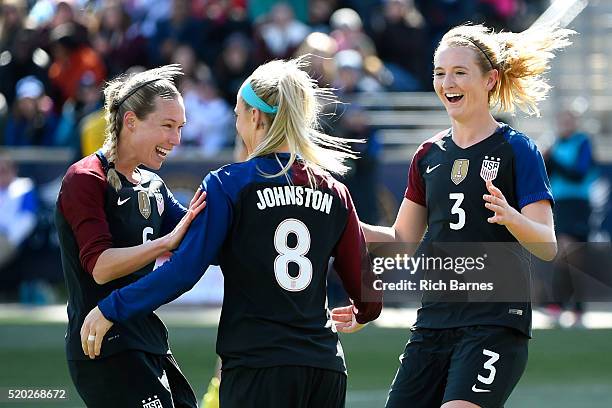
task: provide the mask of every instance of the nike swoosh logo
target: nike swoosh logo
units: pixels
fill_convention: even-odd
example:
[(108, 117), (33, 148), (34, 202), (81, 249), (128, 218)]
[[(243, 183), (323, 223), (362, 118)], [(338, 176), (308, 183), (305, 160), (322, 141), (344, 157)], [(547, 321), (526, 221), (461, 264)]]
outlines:
[(492, 392), (490, 391), (492, 390), (481, 389), (476, 387), (476, 385), (475, 383), (472, 387), (472, 391), (476, 393)]
[(123, 200), (122, 201), (120, 197), (119, 197), (117, 201), (117, 205), (120, 206), (122, 205), (129, 200), (130, 200), (131, 197), (127, 197), (127, 198)]
[(431, 173), (431, 172), (441, 165), (441, 163), (433, 167), (429, 167), (429, 165), (427, 166), (426, 171), (427, 174)]

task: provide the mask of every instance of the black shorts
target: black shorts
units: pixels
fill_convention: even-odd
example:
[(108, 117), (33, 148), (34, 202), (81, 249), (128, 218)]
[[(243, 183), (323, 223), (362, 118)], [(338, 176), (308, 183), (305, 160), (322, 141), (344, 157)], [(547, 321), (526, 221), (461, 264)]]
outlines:
[(250, 368), (240, 367), (222, 371), (219, 395), (221, 408), (284, 408), (288, 407), (297, 408), (341, 408), (345, 407), (346, 387), (346, 375), (340, 372), (318, 368), (299, 366), (280, 366), (265, 368)]
[(105, 358), (93, 360), (69, 360), (68, 365), (71, 377), (79, 394), (88, 408), (162, 408), (197, 408), (197, 400), (191, 387), (179, 368), (177, 363), (172, 355), (156, 355), (134, 350), (129, 350)]
[(447, 401), (464, 400), (476, 404), (483, 408), (502, 408), (525, 370), (528, 356), (528, 338), (521, 333), (509, 328), (493, 326), (472, 326), (452, 329), (418, 329), (414, 331), (400, 359), (401, 364), (393, 381), (386, 404), (386, 408), (438, 408)]

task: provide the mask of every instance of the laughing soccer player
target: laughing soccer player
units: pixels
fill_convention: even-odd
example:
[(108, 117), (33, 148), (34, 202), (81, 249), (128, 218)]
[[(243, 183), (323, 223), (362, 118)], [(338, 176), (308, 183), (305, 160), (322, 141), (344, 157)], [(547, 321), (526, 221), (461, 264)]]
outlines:
[(110, 82), (105, 90), (107, 130), (105, 145), (102, 149), (72, 165), (63, 180), (57, 204), (56, 216), (64, 273), (69, 295), (66, 346), (69, 370), (76, 388), (88, 407), (142, 407), (145, 400), (168, 407), (197, 407), (197, 401), (189, 384), (182, 374), (169, 348), (167, 328), (154, 313), (145, 314), (115, 327), (109, 335), (112, 341), (97, 360), (91, 360), (83, 353), (81, 340), (94, 346), (96, 337), (94, 332), (79, 333), (87, 312), (102, 299), (114, 290), (135, 281), (152, 270), (156, 258), (177, 247), (192, 220), (204, 206), (204, 195), (197, 192), (187, 212), (174, 198), (161, 179), (154, 173), (138, 167), (142, 165), (159, 170), (170, 150), (180, 142), (181, 129), (186, 119), (182, 98), (172, 80), (182, 73), (178, 66), (170, 65), (135, 74), (122, 76)]
[[(550, 260), (557, 254), (551, 206), (553, 202), (543, 160), (534, 143), (526, 136), (493, 118), (490, 109), (497, 105), (502, 111), (513, 112), (516, 106), (537, 114), (537, 102), (545, 97), (548, 87), (542, 78), (554, 51), (568, 45), (569, 30), (550, 29), (530, 30), (520, 33), (495, 33), (483, 26), (458, 26), (444, 35), (435, 53), (433, 85), (450, 118), (452, 127), (423, 143), (414, 155), (410, 168), (408, 186), (397, 219), (392, 227), (364, 226), (367, 242), (420, 242), (426, 230), (425, 242), (517, 242), (539, 258)], [(502, 408), (526, 367), (531, 321), (531, 305), (527, 302), (482, 303), (427, 301), (423, 301), (410, 340), (405, 349), (386, 404), (387, 408)]]

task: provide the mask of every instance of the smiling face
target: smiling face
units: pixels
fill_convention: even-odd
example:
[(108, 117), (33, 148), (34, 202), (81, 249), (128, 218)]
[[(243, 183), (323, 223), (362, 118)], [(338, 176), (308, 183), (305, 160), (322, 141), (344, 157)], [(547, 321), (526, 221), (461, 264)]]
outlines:
[(495, 85), (498, 77), (497, 70), (493, 70), (483, 73), (477, 62), (474, 49), (466, 47), (454, 47), (442, 46), (436, 53), (434, 60), (434, 75), (433, 84), (435, 91), (444, 105), (449, 116), (456, 121), (465, 122), (475, 115), (485, 114), (489, 109), (488, 95)]
[(156, 96), (155, 109), (143, 119), (138, 119), (133, 112), (126, 112), (124, 126), (128, 134), (127, 140), (131, 151), (138, 163), (155, 170), (159, 169), (172, 149), (180, 144), (181, 131), (186, 122), (185, 110), (182, 97), (180, 95), (174, 99), (164, 99)]

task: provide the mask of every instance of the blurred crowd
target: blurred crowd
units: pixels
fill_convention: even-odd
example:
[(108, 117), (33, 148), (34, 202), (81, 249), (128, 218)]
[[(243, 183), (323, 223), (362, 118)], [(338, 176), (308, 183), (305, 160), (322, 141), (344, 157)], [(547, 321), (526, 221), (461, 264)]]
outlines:
[[(334, 88), (340, 100), (348, 103), (332, 107), (338, 115), (323, 126), (329, 134), (367, 141), (354, 146), (362, 158), (351, 164), (352, 170), (344, 181), (350, 189), (362, 221), (378, 223), (376, 196), (379, 146), (376, 130), (369, 123), (357, 95), (366, 92), (389, 91), (431, 91), (431, 62), (435, 45), (450, 27), (469, 21), (514, 31), (525, 29), (547, 6), (544, 0), (147, 0), (0, 0), (0, 146), (51, 146), (72, 148), (74, 161), (99, 149), (104, 139), (103, 88), (106, 81), (120, 74), (171, 63), (181, 64), (185, 74), (178, 85), (184, 97), (187, 119), (179, 151), (197, 151), (201, 157), (215, 157), (221, 150), (233, 147), (235, 137), (233, 109), (238, 88), (253, 70), (264, 61), (308, 54), (308, 70), (321, 86)], [(48, 283), (61, 282), (60, 262), (52, 226), (55, 193), (43, 200), (43, 186), (35, 187), (32, 180), (18, 177), (18, 170), (9, 155), (1, 155), (0, 166), (0, 299), (39, 304), (54, 301)], [(49, 267), (40, 270), (41, 261)]]
[(185, 99), (188, 123), (184, 130), (182, 147), (198, 148), (204, 156), (212, 156), (234, 142), (232, 109), (239, 86), (257, 65), (274, 58), (285, 58), (308, 53), (312, 54), (310, 68), (321, 85), (335, 87), (344, 101), (359, 92), (387, 90), (396, 91), (430, 90), (431, 57), (434, 46), (449, 27), (468, 21), (483, 22), (495, 27), (519, 30), (541, 12), (545, 2), (521, 0), (231, 0), (70, 0), (2, 0), (0, 20), (0, 141), (6, 146), (61, 146), (74, 148), (76, 156), (89, 154), (100, 146), (104, 129), (101, 88), (107, 80), (127, 71), (144, 69), (168, 63), (181, 63), (185, 72), (180, 87)]

